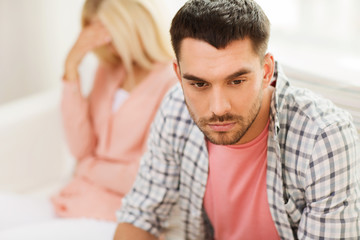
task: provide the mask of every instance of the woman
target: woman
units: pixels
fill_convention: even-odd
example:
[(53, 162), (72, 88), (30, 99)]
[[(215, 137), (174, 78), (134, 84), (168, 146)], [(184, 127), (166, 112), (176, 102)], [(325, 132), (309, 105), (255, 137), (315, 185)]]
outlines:
[[(115, 221), (115, 211), (120, 208), (122, 198), (130, 189), (137, 173), (140, 158), (146, 147), (146, 141), (150, 125), (163, 96), (176, 81), (171, 65), (172, 53), (165, 26), (160, 25), (164, 22), (160, 17), (158, 0), (87, 0), (83, 8), (82, 21), (83, 28), (76, 42), (67, 56), (63, 81), (64, 86), (62, 104), (63, 121), (69, 148), (77, 160), (77, 164), (73, 180), (51, 199), (57, 215), (64, 217), (85, 217)], [(86, 99), (81, 92), (80, 77), (78, 73), (79, 65), (86, 54), (93, 50), (99, 59), (99, 64), (90, 95)]]

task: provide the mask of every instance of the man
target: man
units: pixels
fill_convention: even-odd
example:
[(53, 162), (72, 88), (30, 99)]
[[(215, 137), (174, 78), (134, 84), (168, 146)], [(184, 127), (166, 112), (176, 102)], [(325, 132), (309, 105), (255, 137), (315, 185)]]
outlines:
[(169, 217), (176, 208), (180, 209), (179, 227), (183, 239), (357, 239), (360, 235), (360, 206), (359, 181), (356, 175), (359, 159), (359, 140), (354, 126), (348, 113), (336, 107), (329, 101), (318, 97), (309, 91), (293, 87), (278, 67), (270, 53), (266, 53), (269, 36), (269, 21), (259, 6), (253, 0), (189, 0), (179, 11), (173, 20), (170, 32), (177, 60), (173, 65), (181, 84), (169, 92), (162, 104), (152, 127), (148, 144), (148, 150), (143, 158), (137, 179), (131, 192), (126, 197), (118, 214), (119, 225), (114, 239), (155, 239), (169, 224)]

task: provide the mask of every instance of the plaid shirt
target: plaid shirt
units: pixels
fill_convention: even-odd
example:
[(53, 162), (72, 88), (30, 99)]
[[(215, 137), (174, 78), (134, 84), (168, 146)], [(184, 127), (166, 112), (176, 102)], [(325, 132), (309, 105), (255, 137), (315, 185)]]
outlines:
[[(360, 156), (358, 136), (349, 114), (333, 105), (330, 101), (320, 98), (307, 90), (293, 87), (281, 71), (275, 71), (276, 89), (272, 98), (268, 141), (267, 192), (271, 214), (281, 239), (360, 239), (360, 203), (359, 180), (357, 173)], [(168, 220), (174, 205), (178, 204), (181, 215), (180, 228), (184, 239), (212, 239), (213, 230), (203, 207), (203, 201), (208, 173), (208, 155), (204, 136), (190, 116), (186, 106), (181, 88), (178, 84), (166, 96), (153, 123), (148, 143), (148, 150), (142, 159), (138, 176), (130, 193), (124, 198), (122, 209), (117, 213), (119, 222), (128, 222), (157, 236), (164, 229), (168, 227)]]

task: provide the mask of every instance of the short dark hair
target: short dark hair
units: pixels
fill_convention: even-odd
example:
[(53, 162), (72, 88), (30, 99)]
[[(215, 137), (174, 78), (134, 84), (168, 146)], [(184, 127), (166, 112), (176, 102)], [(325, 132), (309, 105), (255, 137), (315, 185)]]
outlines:
[(172, 21), (170, 32), (172, 44), (177, 59), (179, 59), (181, 41), (186, 38), (191, 38), (205, 41), (218, 49), (224, 48), (233, 41), (243, 39), (247, 37), (251, 40), (254, 52), (260, 56), (264, 56), (267, 48), (270, 32), (270, 23), (267, 17), (259, 5), (254, 0), (190, 0), (178, 11)]

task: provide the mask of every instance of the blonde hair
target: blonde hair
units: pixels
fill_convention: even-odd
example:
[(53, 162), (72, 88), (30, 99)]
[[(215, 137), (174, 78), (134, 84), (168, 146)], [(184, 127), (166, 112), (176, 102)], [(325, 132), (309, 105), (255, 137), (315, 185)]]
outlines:
[(133, 74), (133, 66), (136, 65), (144, 69), (150, 70), (156, 63), (170, 61), (173, 57), (170, 41), (170, 37), (167, 29), (170, 24), (170, 19), (166, 19), (166, 17), (161, 10), (161, 0), (87, 0), (84, 5), (82, 19), (82, 27), (88, 26), (95, 16), (98, 17), (110, 33), (112, 37), (112, 43), (119, 55), (115, 55), (107, 48), (101, 47), (95, 51), (100, 60), (112, 64), (123, 64), (129, 75)]

